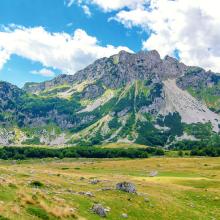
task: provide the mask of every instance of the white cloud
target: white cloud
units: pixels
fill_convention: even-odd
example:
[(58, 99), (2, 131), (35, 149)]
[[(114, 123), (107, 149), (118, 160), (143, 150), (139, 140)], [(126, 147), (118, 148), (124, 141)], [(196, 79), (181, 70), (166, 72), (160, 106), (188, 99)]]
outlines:
[[(93, 16), (92, 15), (91, 11), (90, 10), (90, 9), (86, 4), (88, 1), (89, 0), (65, 0), (64, 3), (67, 7), (71, 7), (74, 3), (80, 7), (81, 7), (83, 11), (85, 14), (86, 15), (89, 17)], [(84, 2), (85, 4), (83, 4)]]
[(51, 77), (55, 76), (55, 74), (52, 70), (44, 68), (40, 70), (32, 70), (31, 73), (37, 75), (41, 75), (47, 77)]
[(88, 6), (86, 5), (82, 5), (82, 8), (85, 14), (89, 17), (93, 16), (92, 15), (92, 14)]
[[(150, 1), (148, 0), (90, 0), (89, 2), (98, 6), (105, 11), (110, 11), (122, 9), (126, 7), (126, 8), (133, 9), (138, 8), (142, 8)], [(83, 0), (85, 1), (87, 0)]]
[(65, 0), (64, 3), (67, 7), (71, 7), (75, 0)]
[(65, 0), (65, 5), (67, 5), (69, 7), (73, 4), (75, 3), (80, 6), (81, 5), (87, 5), (92, 4), (97, 6), (101, 9), (106, 12), (118, 10), (125, 8), (133, 9), (138, 8), (143, 8), (148, 4), (150, 0)]
[(111, 17), (108, 21), (115, 20), (121, 23), (126, 27), (128, 28), (132, 28), (134, 26), (138, 26), (142, 27), (145, 31), (148, 29), (149, 17), (148, 12), (143, 9), (139, 8), (131, 10), (128, 11), (126, 10), (122, 10), (117, 13), (115, 17)]
[(0, 31), (0, 68), (9, 59), (10, 55), (15, 54), (33, 61), (39, 61), (43, 66), (60, 70), (64, 73), (74, 74), (78, 70), (83, 68), (97, 59), (103, 57), (107, 57), (117, 53), (121, 50), (131, 51), (126, 47), (118, 46), (120, 47), (115, 47), (111, 45), (104, 46), (100, 46), (98, 40), (94, 37), (87, 34), (84, 30), (78, 29), (71, 35), (64, 33), (52, 33), (48, 32), (42, 27), (29, 28), (21, 27), (9, 27), (7, 31)]
[(0, 71), (2, 69), (5, 63), (9, 60), (10, 56), (10, 54), (5, 50), (0, 48)]
[(68, 27), (70, 27), (74, 25), (72, 24), (74, 23), (70, 22), (65, 25)]
[[(141, 27), (143, 30), (152, 32), (149, 38), (143, 42), (143, 49), (157, 49), (163, 57), (166, 54), (172, 55), (176, 49), (179, 51), (179, 55), (182, 61), (189, 65), (197, 65), (207, 69), (211, 69), (220, 73), (220, 14), (217, 5), (219, 5), (219, 0), (177, 0), (173, 1), (169, 0), (151, 0), (148, 7), (145, 6), (121, 10), (116, 13), (114, 19), (123, 24), (125, 27), (130, 28), (137, 26)], [(141, 5), (141, 0), (139, 2)]]

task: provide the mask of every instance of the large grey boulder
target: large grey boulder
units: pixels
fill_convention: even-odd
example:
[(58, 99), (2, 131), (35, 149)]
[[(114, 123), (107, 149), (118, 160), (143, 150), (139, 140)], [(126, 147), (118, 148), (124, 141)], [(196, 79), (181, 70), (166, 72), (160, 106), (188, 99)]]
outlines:
[(116, 184), (116, 189), (122, 191), (130, 193), (136, 193), (136, 187), (133, 183), (127, 182), (121, 182)]
[(106, 217), (107, 215), (106, 209), (100, 204), (94, 204), (92, 207), (92, 211), (96, 214), (102, 217)]

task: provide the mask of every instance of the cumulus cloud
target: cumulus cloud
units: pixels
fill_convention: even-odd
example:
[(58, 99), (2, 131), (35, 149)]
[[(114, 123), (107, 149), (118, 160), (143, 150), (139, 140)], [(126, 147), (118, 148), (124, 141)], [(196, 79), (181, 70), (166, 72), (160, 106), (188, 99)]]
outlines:
[(116, 0), (112, 1), (106, 0), (89, 0), (90, 4), (95, 4), (105, 12), (111, 11), (115, 11), (115, 15), (108, 20), (115, 20), (123, 24), (126, 28), (130, 28), (137, 26), (150, 34), (150, 38), (143, 40), (143, 48), (148, 50), (155, 49), (159, 51), (162, 56), (168, 55), (172, 55), (177, 51), (179, 52), (179, 56), (182, 61), (189, 65), (198, 65), (204, 68), (220, 72), (220, 15), (218, 7), (220, 1), (216, 0), (158, 0)]
[(143, 9), (139, 8), (131, 10), (128, 11), (126, 10), (122, 10), (117, 13), (116, 16), (109, 18), (109, 21), (113, 20), (117, 21), (121, 23), (127, 28), (131, 28), (135, 26), (138, 26), (142, 28), (146, 31), (149, 29), (149, 16), (148, 12)]
[(91, 4), (98, 6), (100, 9), (106, 12), (108, 12), (118, 10), (125, 8), (132, 9), (140, 8), (144, 8), (147, 4), (148, 5), (150, 0), (65, 0), (65, 6), (66, 4), (69, 8), (74, 3), (80, 6), (87, 6)]
[(37, 75), (41, 75), (47, 77), (51, 77), (55, 76), (55, 74), (52, 70), (44, 68), (40, 69), (42, 70), (32, 70), (31, 73)]
[(83, 29), (77, 29), (72, 35), (65, 33), (52, 33), (48, 32), (42, 27), (27, 28), (23, 27), (16, 27), (8, 27), (7, 30), (0, 32), (0, 68), (9, 59), (10, 55), (15, 54), (22, 57), (26, 58), (30, 60), (39, 62), (45, 67), (47, 67), (61, 70), (64, 73), (74, 74), (78, 70), (83, 68), (97, 59), (103, 57), (107, 57), (117, 53), (121, 50), (131, 51), (129, 48), (121, 46), (117, 47), (110, 45), (105, 46), (101, 46), (96, 38), (87, 34)]
[[(89, 2), (98, 6), (105, 11), (109, 11), (118, 10), (124, 8), (134, 9), (139, 8), (144, 8), (145, 5), (149, 3), (149, 0), (90, 0)], [(87, 0), (84, 0), (85, 1)]]
[(0, 71), (2, 69), (5, 63), (9, 60), (10, 56), (10, 54), (5, 50), (0, 48)]

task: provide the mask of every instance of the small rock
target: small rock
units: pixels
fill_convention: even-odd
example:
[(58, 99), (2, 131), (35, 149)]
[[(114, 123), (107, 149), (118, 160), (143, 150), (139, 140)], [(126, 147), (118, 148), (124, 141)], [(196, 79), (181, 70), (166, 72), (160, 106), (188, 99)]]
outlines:
[(85, 192), (85, 195), (89, 197), (94, 197), (93, 193), (91, 192)]
[(106, 217), (107, 215), (105, 208), (100, 204), (94, 204), (92, 207), (92, 211), (96, 214), (102, 217)]
[(85, 195), (89, 197), (94, 197), (93, 193), (88, 191), (89, 192), (78, 192), (79, 195)]
[(100, 190), (102, 191), (108, 191), (113, 189), (110, 187), (105, 187)]
[(128, 218), (128, 215), (125, 213), (124, 212), (121, 216), (123, 217), (121, 218)]
[(101, 180), (95, 179), (94, 179), (89, 182), (92, 184), (98, 184), (100, 181)]
[(136, 193), (136, 188), (134, 184), (129, 182), (120, 182), (122, 183), (117, 183), (116, 185), (116, 189), (119, 190), (130, 193)]
[(189, 204), (191, 208), (195, 208), (195, 205), (193, 204)]
[(105, 210), (106, 212), (110, 212), (111, 208), (110, 207), (106, 207)]
[(75, 208), (70, 208), (69, 210), (70, 212), (74, 212), (75, 210)]
[(158, 175), (158, 171), (151, 171), (149, 175), (150, 177), (154, 177)]
[(148, 198), (144, 198), (145, 203), (146, 202), (150, 202), (150, 199)]

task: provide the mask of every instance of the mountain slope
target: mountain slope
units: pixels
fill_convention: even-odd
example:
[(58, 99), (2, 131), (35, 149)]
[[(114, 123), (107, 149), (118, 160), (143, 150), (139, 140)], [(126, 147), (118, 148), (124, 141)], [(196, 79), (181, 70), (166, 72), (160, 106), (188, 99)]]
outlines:
[[(72, 75), (61, 75), (52, 80), (41, 83), (27, 83), (22, 90), (7, 83), (2, 83), (0, 94), (1, 103), (0, 110), (0, 144), (48, 144), (53, 145), (72, 144), (89, 145), (100, 144), (104, 142), (134, 142), (154, 146), (169, 146), (184, 139), (193, 140), (210, 140), (214, 137), (218, 136), (220, 120), (218, 112), (218, 97), (220, 77), (214, 73), (205, 71), (197, 67), (189, 67), (168, 56), (162, 60), (157, 51), (143, 52), (132, 54), (123, 51), (109, 58), (103, 58), (96, 61), (84, 69)], [(215, 104), (211, 105), (206, 100), (213, 94)], [(209, 91), (205, 97), (203, 91)], [(10, 117), (4, 111), (10, 112)]]
[(178, 112), (182, 118), (182, 122), (184, 122), (188, 124), (201, 122), (206, 123), (207, 123), (211, 122), (214, 131), (219, 132), (220, 117), (219, 115), (213, 112), (209, 109), (201, 102), (197, 100), (186, 91), (180, 89), (176, 84), (175, 80), (166, 80), (168, 81), (164, 81), (164, 85), (165, 101), (166, 105), (164, 109), (162, 109), (160, 113), (164, 114), (162, 115), (166, 115), (172, 112)]

